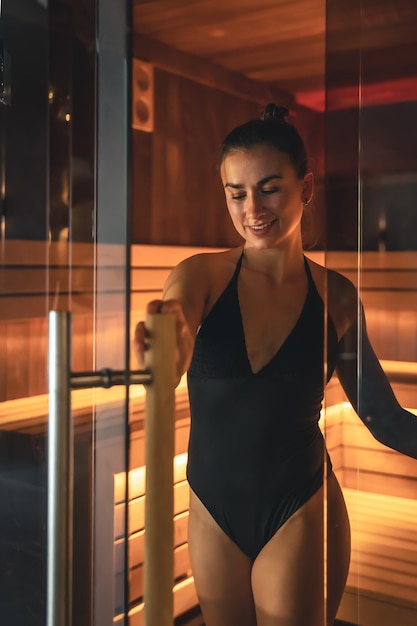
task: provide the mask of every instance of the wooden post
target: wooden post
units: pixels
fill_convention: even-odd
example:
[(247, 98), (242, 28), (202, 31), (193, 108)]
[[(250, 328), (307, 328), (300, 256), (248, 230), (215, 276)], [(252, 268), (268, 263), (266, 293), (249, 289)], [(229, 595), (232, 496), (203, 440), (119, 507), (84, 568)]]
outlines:
[(150, 348), (145, 354), (145, 367), (151, 371), (152, 381), (147, 388), (145, 410), (145, 446), (146, 478), (145, 513), (144, 609), (144, 626), (172, 626), (173, 622), (174, 547), (173, 518), (173, 467), (175, 426), (174, 422), (175, 406), (175, 351), (176, 347), (175, 318), (171, 315), (155, 314), (147, 316), (146, 325), (150, 334)]

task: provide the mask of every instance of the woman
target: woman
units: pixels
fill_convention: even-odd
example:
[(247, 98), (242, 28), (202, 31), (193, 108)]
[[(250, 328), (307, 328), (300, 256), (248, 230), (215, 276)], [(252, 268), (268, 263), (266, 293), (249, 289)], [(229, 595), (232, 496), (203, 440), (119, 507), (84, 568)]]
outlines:
[[(245, 245), (222, 252), (195, 255), (179, 264), (167, 280), (162, 301), (149, 302), (148, 311), (175, 314), (177, 321), (177, 380), (188, 370), (191, 423), (187, 474), (191, 489), (189, 525), (189, 547), (196, 588), (206, 626), (330, 626), (334, 622), (347, 578), (350, 554), (350, 530), (345, 504), (318, 426), (324, 387), (335, 369), (352, 404), (371, 431), (383, 442), (417, 459), (417, 419), (399, 406), (367, 340), (364, 321), (357, 325), (357, 291), (347, 279), (305, 258), (303, 249), (300, 219), (313, 194), (313, 176), (308, 167), (304, 143), (295, 128), (285, 120), (287, 109), (268, 104), (260, 120), (253, 120), (233, 130), (221, 145), (219, 164), (228, 210), (234, 226)], [(139, 322), (134, 340), (141, 360), (147, 345), (145, 325)], [(363, 388), (357, 385), (357, 332), (361, 332)], [(324, 304), (327, 300), (326, 325)]]

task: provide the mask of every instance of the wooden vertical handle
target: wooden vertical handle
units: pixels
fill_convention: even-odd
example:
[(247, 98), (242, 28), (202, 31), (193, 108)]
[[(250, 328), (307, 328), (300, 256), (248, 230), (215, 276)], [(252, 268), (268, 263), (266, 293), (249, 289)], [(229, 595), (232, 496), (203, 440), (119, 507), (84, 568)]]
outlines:
[(150, 334), (150, 346), (145, 355), (145, 367), (151, 371), (152, 381), (147, 388), (145, 410), (145, 433), (146, 477), (145, 515), (144, 608), (144, 626), (172, 626), (173, 622), (174, 545), (173, 538), (173, 467), (175, 432), (175, 357), (176, 341), (174, 316), (161, 314), (147, 315), (146, 326)]

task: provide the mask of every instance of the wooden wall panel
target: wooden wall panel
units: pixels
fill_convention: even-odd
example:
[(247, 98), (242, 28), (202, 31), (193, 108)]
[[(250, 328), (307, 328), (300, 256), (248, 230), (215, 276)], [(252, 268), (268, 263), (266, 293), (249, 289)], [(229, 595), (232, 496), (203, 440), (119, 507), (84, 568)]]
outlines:
[(257, 103), (262, 106), (270, 100), (280, 103), (290, 109), (295, 106), (295, 98), (293, 94), (279, 87), (275, 84), (262, 82), (248, 78), (244, 73), (231, 70), (210, 61), (199, 55), (191, 54), (140, 33), (133, 36), (133, 56), (145, 61), (153, 63), (156, 67), (170, 73), (185, 77), (212, 88), (219, 89), (225, 92)]
[(25, 397), (30, 396), (29, 389), (29, 377), (30, 368), (34, 368), (38, 367), (42, 368), (46, 368), (45, 355), (45, 348), (43, 351), (43, 360), (41, 355), (35, 360), (30, 363), (28, 349), (32, 332), (30, 325), (21, 320), (17, 321), (12, 320), (6, 324), (6, 349), (5, 353), (6, 369), (6, 399)]
[(6, 392), (7, 386), (6, 371), (7, 365), (7, 361), (5, 357), (7, 353), (7, 345), (6, 341), (7, 337), (7, 328), (6, 324), (0, 322), (0, 354), (3, 356), (0, 359), (0, 399), (5, 399), (7, 396)]
[(266, 103), (271, 100), (288, 107), (295, 121), (299, 122), (319, 178), (323, 173), (323, 130), (320, 122), (321, 114), (296, 106), (292, 95), (276, 87), (248, 79), (242, 75), (142, 36), (136, 36), (133, 47), (134, 57), (154, 65), (153, 79), (154, 125), (152, 134), (134, 130), (132, 146), (132, 239), (134, 243), (165, 245), (234, 246), (240, 242), (228, 216), (221, 184), (216, 167), (218, 149), (226, 134), (235, 126), (259, 115)]
[(39, 355), (43, 354), (48, 330), (46, 318), (33, 319), (30, 326), (30, 330), (26, 346), (28, 354), (27, 356), (29, 368), (28, 385), (28, 396), (36, 395), (40, 389), (46, 388), (47, 370), (47, 366), (46, 357), (42, 368), (40, 366), (39, 359)]
[(351, 523), (352, 535), (352, 551), (351, 564), (346, 588), (338, 616), (341, 619), (363, 626), (415, 626), (417, 618), (417, 535), (416, 524), (417, 506), (414, 498), (409, 499), (362, 492), (357, 488), (345, 489), (344, 493)]
[[(237, 124), (259, 115), (259, 105), (179, 76), (160, 70), (154, 70), (154, 112), (155, 126), (152, 134), (150, 154), (151, 172), (147, 165), (143, 166), (145, 145), (140, 147), (141, 136), (134, 139), (139, 152), (133, 154), (133, 170), (135, 174), (133, 214), (133, 243), (144, 243), (174, 245), (221, 246), (235, 246), (241, 241), (233, 227), (227, 212), (220, 178), (216, 168), (217, 153), (221, 142), (228, 131)], [(148, 176), (148, 180), (141, 182), (141, 175)], [(149, 202), (149, 189), (144, 191), (147, 184), (151, 190)], [(139, 218), (148, 210), (150, 215)], [(149, 150), (149, 139), (145, 143)], [(143, 198), (138, 190), (143, 190)]]
[(152, 150), (153, 134), (138, 130), (132, 130), (131, 159), (131, 196), (132, 204), (131, 217), (132, 241), (136, 243), (145, 242), (147, 243), (152, 241), (152, 230), (151, 226), (152, 206), (152, 175), (153, 169)]
[[(59, 282), (46, 280), (47, 275), (45, 245), (38, 242), (15, 242), (7, 252), (3, 275), (18, 273), (19, 279), (13, 291), (14, 280), (8, 280), (9, 291), (2, 294), (2, 306), (0, 310), (0, 339), (3, 357), (0, 367), (0, 389), (4, 391), (0, 399), (5, 400), (45, 393), (47, 318), (47, 304), (62, 309), (70, 306), (73, 313), (73, 370), (78, 371), (90, 370), (93, 364), (93, 325), (94, 279), (92, 246), (73, 245), (72, 256), (78, 263), (70, 269), (68, 265), (69, 257), (62, 242), (49, 245), (50, 259), (54, 266), (52, 276), (59, 276)], [(361, 259), (361, 296), (364, 303), (370, 337), (378, 357), (384, 360), (417, 362), (417, 271), (417, 253), (391, 253), (383, 255), (369, 253)], [(132, 330), (136, 322), (143, 314), (146, 302), (160, 295), (163, 284), (171, 268), (184, 258), (202, 250), (215, 251), (216, 247), (139, 245), (132, 248), (131, 300)], [(109, 323), (100, 323), (104, 341), (114, 344), (114, 356), (121, 350), (117, 343), (121, 330), (113, 327), (111, 320), (123, 291), (123, 272), (118, 265), (118, 255), (113, 267), (110, 253), (108, 265), (100, 270), (102, 280), (101, 303), (108, 297)], [(357, 282), (356, 255), (351, 253), (330, 253), (324, 259), (327, 264)], [(310, 258), (323, 262), (323, 253), (311, 252)], [(47, 295), (41, 295), (48, 284), (50, 290)], [(37, 272), (33, 274), (30, 267), (37, 264)], [(331, 385), (327, 391), (331, 400), (332, 389)], [(211, 224), (214, 232), (215, 218)]]

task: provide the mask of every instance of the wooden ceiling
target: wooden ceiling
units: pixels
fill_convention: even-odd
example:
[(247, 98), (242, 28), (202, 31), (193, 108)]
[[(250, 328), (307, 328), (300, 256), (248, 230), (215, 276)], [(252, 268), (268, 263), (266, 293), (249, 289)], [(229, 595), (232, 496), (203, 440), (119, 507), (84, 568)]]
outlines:
[(357, 89), (358, 69), (358, 50), (361, 51), (363, 80), (374, 89), (374, 98), (378, 99), (383, 93), (397, 99), (417, 99), (417, 0), (326, 0), (313, 0), (134, 0), (134, 31), (185, 52), (202, 58), (261, 82), (273, 85), (294, 94), (298, 102), (314, 108), (323, 108), (324, 99), (326, 46), (332, 53), (332, 60), (337, 66), (336, 77), (337, 87), (343, 90)]

